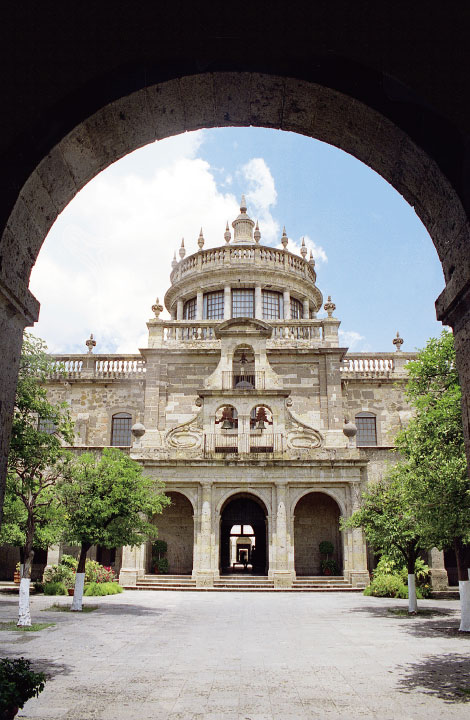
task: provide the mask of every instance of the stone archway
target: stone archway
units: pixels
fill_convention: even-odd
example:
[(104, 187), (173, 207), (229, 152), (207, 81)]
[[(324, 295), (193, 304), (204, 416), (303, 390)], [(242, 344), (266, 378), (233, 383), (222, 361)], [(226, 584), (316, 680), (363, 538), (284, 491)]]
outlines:
[[(470, 302), (468, 266), (470, 231), (467, 215), (456, 187), (460, 176), (456, 172), (454, 187), (442, 169), (444, 157), (426, 135), (421, 145), (415, 124), (400, 121), (387, 103), (368, 103), (366, 97), (354, 97), (354, 83), (348, 87), (349, 95), (308, 78), (289, 74), (283, 66), (266, 74), (259, 72), (259, 62), (247, 62), (248, 70), (237, 61), (233, 70), (208, 72), (194, 74), (194, 69), (183, 68), (165, 81), (147, 84), (132, 93), (127, 86), (93, 108), (80, 116), (77, 112), (75, 126), (68, 120), (51, 143), (48, 138), (39, 152), (36, 147), (21, 165), (19, 177), (8, 185), (8, 196), (3, 197), (3, 213), (0, 217), (0, 333), (3, 351), (0, 360), (0, 419), (2, 427), (0, 454), (0, 479), (4, 478), (22, 332), (24, 327), (33, 323), (38, 313), (38, 303), (28, 290), (30, 272), (46, 234), (59, 213), (86, 183), (103, 169), (131, 151), (152, 141), (192, 129), (237, 125), (272, 127), (301, 133), (339, 147), (376, 170), (411, 204), (429, 232), (442, 263), (447, 286), (438, 301), (438, 318), (454, 327), (460, 376), (466, 400), (470, 395)], [(464, 421), (468, 453), (470, 449), (468, 430), (470, 414), (465, 412)], [(436, 151), (427, 153), (423, 148), (429, 146)]]
[(240, 538), (244, 535), (254, 537), (254, 542), (241, 543), (242, 547), (247, 549), (247, 558), (250, 564), (250, 572), (255, 575), (266, 575), (268, 570), (267, 533), (267, 511), (265, 506), (255, 495), (245, 493), (232, 496), (225, 502), (220, 515), (220, 574), (227, 574), (234, 570), (231, 554), (231, 536), (234, 528), (241, 528), (235, 532)]
[(163, 540), (167, 543), (167, 550), (166, 555), (169, 565), (168, 573), (174, 575), (191, 575), (193, 569), (194, 537), (193, 506), (187, 497), (179, 492), (170, 491), (166, 493), (171, 498), (171, 504), (163, 510), (162, 514), (155, 516), (154, 521), (158, 528), (158, 539)]
[(338, 568), (338, 574), (342, 574), (342, 539), (339, 527), (340, 508), (335, 500), (327, 494), (322, 492), (312, 492), (303, 496), (297, 503), (295, 509), (294, 532), (294, 547), (295, 571), (298, 576), (320, 575), (322, 557), (319, 550), (320, 543), (327, 540), (333, 544), (334, 551), (331, 557), (336, 563)]

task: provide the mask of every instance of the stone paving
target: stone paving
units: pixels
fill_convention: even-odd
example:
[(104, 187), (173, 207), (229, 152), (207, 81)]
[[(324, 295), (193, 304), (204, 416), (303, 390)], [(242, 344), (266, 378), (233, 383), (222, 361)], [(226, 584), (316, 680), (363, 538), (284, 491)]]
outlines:
[[(46, 720), (148, 720), (290, 720), (307, 718), (404, 720), (470, 718), (470, 637), (458, 633), (458, 601), (427, 600), (419, 604), (433, 613), (412, 619), (395, 616), (389, 610), (406, 606), (406, 601), (370, 598), (358, 594), (274, 593), (219, 593), (128, 591), (119, 596), (86, 599), (86, 603), (99, 605), (99, 610), (81, 615), (41, 611), (55, 602), (70, 603), (70, 598), (32, 597), (33, 621), (57, 623), (54, 627), (35, 633), (3, 632), (1, 656), (25, 655), (52, 675), (40, 697), (29, 701), (17, 717)], [(1, 594), (0, 599), (0, 620), (15, 619), (17, 597)]]

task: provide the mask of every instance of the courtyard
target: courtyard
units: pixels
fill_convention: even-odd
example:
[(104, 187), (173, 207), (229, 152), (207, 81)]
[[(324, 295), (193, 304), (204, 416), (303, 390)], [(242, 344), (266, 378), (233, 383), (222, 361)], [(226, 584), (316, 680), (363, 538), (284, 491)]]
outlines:
[[(32, 621), (56, 624), (39, 632), (3, 631), (1, 656), (25, 656), (51, 676), (39, 698), (28, 701), (18, 718), (77, 720), (164, 720), (291, 720), (308, 718), (406, 720), (426, 718), (467, 718), (470, 708), (470, 636), (458, 633), (459, 603), (455, 600), (421, 600), (422, 615), (411, 619), (402, 614), (408, 601), (365, 597), (358, 593), (224, 592), (183, 592), (127, 591), (119, 595), (86, 599), (85, 604), (97, 606), (96, 611), (78, 614), (45, 610), (55, 603), (70, 605), (69, 597), (32, 596)], [(17, 596), (0, 594), (0, 622), (16, 619)]]

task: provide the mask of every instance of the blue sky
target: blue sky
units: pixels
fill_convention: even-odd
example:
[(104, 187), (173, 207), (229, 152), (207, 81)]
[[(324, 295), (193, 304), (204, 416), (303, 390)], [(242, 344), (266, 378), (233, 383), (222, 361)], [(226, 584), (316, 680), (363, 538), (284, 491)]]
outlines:
[(93, 331), (98, 341), (97, 352), (133, 352), (146, 345), (146, 322), (156, 295), (162, 298), (169, 282), (171, 257), (184, 236), (188, 254), (197, 250), (196, 239), (202, 224), (207, 246), (224, 245), (225, 222), (236, 217), (241, 193), (246, 193), (249, 215), (259, 220), (263, 244), (278, 245), (284, 224), (290, 240), (288, 249), (297, 253), (303, 235), (317, 260), (317, 283), (325, 298), (330, 294), (337, 307), (335, 314), (342, 322), (342, 343), (355, 351), (393, 351), (392, 339), (398, 329), (405, 340), (404, 351), (422, 347), (430, 336), (439, 334), (442, 326), (435, 319), (434, 302), (444, 285), (441, 267), (429, 236), (411, 207), (378, 175), (348, 154), (312, 139), (280, 131), (249, 128), (226, 128), (188, 133), (142, 148), (116, 163), (91, 181), (66, 208), (49, 233), (32, 275), (31, 288), (41, 302), (41, 317), (33, 332), (46, 340), (52, 352), (85, 352), (84, 340)]

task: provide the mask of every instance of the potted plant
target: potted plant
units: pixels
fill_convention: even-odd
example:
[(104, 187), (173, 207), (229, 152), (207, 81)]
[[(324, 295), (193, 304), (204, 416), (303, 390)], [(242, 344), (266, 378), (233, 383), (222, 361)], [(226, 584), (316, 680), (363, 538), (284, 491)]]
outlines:
[(320, 564), (321, 570), (323, 575), (327, 576), (336, 575), (338, 574), (338, 567), (336, 561), (330, 557), (334, 552), (334, 545), (329, 541), (322, 541), (319, 545), (319, 550), (321, 555), (323, 556)]
[(17, 714), (18, 710), (22, 708), (27, 700), (35, 696), (37, 697), (44, 688), (46, 678), (44, 673), (32, 671), (30, 661), (22, 657), (18, 659), (0, 659), (0, 720), (13, 720)]
[[(161, 571), (165, 575), (168, 571), (168, 560), (164, 557), (167, 551), (167, 543), (163, 540), (155, 540), (152, 546), (152, 562), (154, 573), (158, 575)], [(160, 570), (160, 563), (162, 560), (166, 560), (166, 570)], [(163, 563), (161, 567), (165, 567), (165, 563)]]
[(20, 584), (21, 580), (20, 565), (19, 561), (16, 565), (14, 573), (14, 576), (13, 580), (15, 584)]
[(168, 574), (169, 567), (169, 563), (167, 558), (163, 557), (165, 558), (160, 558), (157, 562), (159, 574)]

